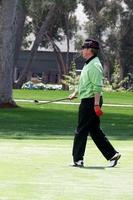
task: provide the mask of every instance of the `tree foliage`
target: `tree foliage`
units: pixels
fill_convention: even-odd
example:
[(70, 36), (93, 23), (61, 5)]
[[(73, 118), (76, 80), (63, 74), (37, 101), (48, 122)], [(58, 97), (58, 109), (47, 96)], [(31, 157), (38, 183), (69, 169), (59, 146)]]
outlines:
[[(76, 18), (73, 14), (74, 11), (77, 5), (77, 1), (76, 0), (72, 1), (44, 1), (40, 0), (38, 1), (32, 0), (30, 3), (28, 10), (29, 11), (28, 13), (29, 15), (32, 19), (32, 23), (30, 27), (32, 27), (32, 32), (34, 33), (35, 37), (37, 37), (44, 21), (45, 21), (51, 7), (51, 6), (56, 5), (56, 9), (54, 12), (54, 17), (50, 19), (52, 20), (52, 25), (47, 26), (47, 29), (44, 30), (44, 33), (42, 39), (39, 44), (40, 47), (46, 47), (52, 46), (54, 50), (57, 57), (58, 64), (59, 68), (59, 73), (61, 77), (63, 74), (67, 74), (69, 66), (69, 51), (70, 41), (76, 32), (77, 30), (77, 23)], [(55, 43), (56, 41), (60, 42), (66, 38), (67, 42), (67, 54), (66, 63), (62, 56), (60, 50)], [(30, 34), (30, 29), (29, 32)]]
[(85, 13), (86, 13), (88, 17), (88, 21), (85, 26), (86, 34), (87, 32), (88, 37), (92, 37), (98, 39), (100, 42), (105, 55), (106, 59), (104, 59), (104, 64), (107, 60), (109, 65), (108, 68), (109, 72), (109, 76), (111, 76), (111, 71), (110, 70), (114, 64), (116, 59), (118, 64), (119, 62), (120, 70), (120, 76), (122, 80), (130, 71), (132, 74), (133, 68), (133, 54), (131, 50), (133, 47), (133, 43), (131, 39), (133, 36), (133, 10), (132, 12), (133, 5), (133, 1), (131, 0), (132, 1), (124, 0), (126, 1), (114, 0), (110, 1), (106, 0), (100, 0), (102, 1), (94, 0), (93, 2), (89, 0), (81, 0), (81, 2), (84, 6)]

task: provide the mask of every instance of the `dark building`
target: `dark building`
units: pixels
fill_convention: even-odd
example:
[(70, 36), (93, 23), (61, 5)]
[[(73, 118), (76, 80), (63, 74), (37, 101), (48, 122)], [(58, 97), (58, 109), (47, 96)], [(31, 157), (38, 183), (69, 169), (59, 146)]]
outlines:
[[(54, 83), (58, 83), (58, 78), (59, 74), (58, 70), (58, 66), (54, 52), (48, 51), (38, 51), (32, 63), (32, 67), (30, 72), (29, 73), (29, 77), (34, 77), (38, 76), (42, 78), (43, 78), (44, 82), (49, 83), (49, 82)], [(22, 70), (25, 66), (28, 60), (30, 53), (30, 51), (21, 51), (17, 68), (16, 67), (15, 79), (17, 79)], [(83, 64), (83, 62), (82, 58), (79, 58), (75, 59), (77, 57), (77, 53), (70, 52), (69, 55), (70, 64), (69, 62), (70, 69), (68, 70), (71, 70), (71, 64), (74, 59), (77, 67), (77, 70), (81, 69)], [(66, 52), (62, 52), (62, 54), (65, 61), (66, 59)]]

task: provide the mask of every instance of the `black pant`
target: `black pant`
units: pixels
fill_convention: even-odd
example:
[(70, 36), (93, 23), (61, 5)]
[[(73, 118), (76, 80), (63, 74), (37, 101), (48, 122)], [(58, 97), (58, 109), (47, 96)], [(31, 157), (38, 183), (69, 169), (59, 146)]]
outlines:
[[(73, 158), (74, 162), (76, 162), (83, 159), (85, 151), (87, 139), (88, 134), (89, 134), (96, 145), (106, 159), (109, 160), (114, 156), (117, 151), (115, 150), (109, 141), (104, 134), (100, 127), (100, 118), (95, 114), (94, 107), (94, 98), (89, 98), (85, 99), (82, 99), (79, 108), (78, 124), (77, 129), (75, 135), (73, 147)], [(100, 99), (100, 106), (102, 106), (102, 96)]]

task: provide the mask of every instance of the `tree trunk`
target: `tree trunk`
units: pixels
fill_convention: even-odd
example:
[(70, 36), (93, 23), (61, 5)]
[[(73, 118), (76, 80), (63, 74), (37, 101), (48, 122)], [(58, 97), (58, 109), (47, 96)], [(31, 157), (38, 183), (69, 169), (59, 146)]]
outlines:
[[(67, 70), (63, 57), (59, 48), (55, 43), (50, 37), (47, 33), (46, 36), (49, 41), (49, 43), (50, 41), (53, 47), (56, 58), (58, 64), (59, 76), (60, 81), (65, 78), (62, 76), (67, 74)], [(62, 83), (62, 87), (64, 90), (68, 90), (68, 86), (67, 86), (63, 84)]]
[(63, 78), (63, 74), (64, 75), (67, 73), (66, 68), (63, 57), (60, 50), (56, 44), (54, 44), (53, 47), (56, 57), (58, 65), (61, 78)]
[(109, 80), (107, 81), (110, 81), (110, 67), (108, 59), (103, 50), (103, 49), (102, 45), (100, 49), (103, 60), (104, 64), (103, 63), (104, 69), (104, 73), (105, 77)]
[(117, 61), (120, 68), (120, 80), (119, 81), (123, 80), (124, 76), (124, 66), (123, 68), (124, 64), (124, 57), (121, 51), (119, 53), (117, 50)]
[[(2, 52), (2, 15), (0, 15), (0, 66), (1, 66)], [(2, 5), (1, 4), (2, 2), (0, 0), (0, 13), (2, 13)]]
[(16, 25), (15, 41), (15, 50), (14, 61), (15, 59), (14, 66), (14, 71), (17, 66), (19, 57), (22, 44), (23, 36), (24, 26), (26, 18), (26, 14), (27, 12), (25, 7), (23, 3), (22, 4), (22, 0), (19, 0), (20, 2), (18, 6), (18, 8), (16, 14), (17, 18), (16, 19), (16, 23), (17, 27)]
[(60, 80), (65, 73), (66, 75), (67, 70), (66, 69), (65, 63), (63, 57), (59, 48), (52, 39), (49, 35), (48, 33), (46, 34), (45, 35), (50, 43), (51, 43), (54, 50), (54, 51), (58, 65), (59, 74), (60, 78)]
[(16, 27), (16, 12), (19, 1), (17, 0), (12, 1), (8, 0), (3, 0), (2, 2), (1, 27), (0, 34), (1, 42), (0, 40), (1, 45), (0, 58), (0, 106), (1, 108), (6, 107), (17, 107), (15, 102), (13, 101), (12, 94), (13, 73), (14, 60), (15, 50), (15, 38), (14, 34)]
[[(56, 44), (53, 45), (55, 46), (53, 46), (57, 61), (59, 69), (60, 75), (60, 81), (64, 79), (64, 76), (62, 76), (67, 74), (67, 71), (65, 63), (62, 55), (60, 50)], [(63, 90), (68, 90), (68, 86), (67, 86), (63, 84), (62, 85)]]
[(16, 83), (16, 88), (21, 88), (22, 84), (26, 81), (26, 76), (28, 71), (31, 70), (31, 65), (35, 55), (38, 49), (40, 43), (42, 42), (44, 35), (47, 31), (49, 27), (53, 25), (54, 21), (54, 16), (56, 11), (57, 13), (57, 9), (58, 9), (56, 5), (53, 5), (49, 11), (47, 16), (44, 22), (43, 22), (41, 27), (37, 35), (33, 45), (31, 51), (29, 58), (29, 59), (20, 76)]
[(69, 15), (67, 14), (65, 14), (65, 20), (66, 28), (65, 26), (66, 30), (66, 36), (67, 48), (66, 61), (66, 70), (68, 74), (69, 68), (69, 55), (70, 47), (70, 43), (69, 34), (70, 36), (69, 30), (70, 32), (69, 27), (69, 19), (68, 21)]
[(70, 46), (70, 42), (68, 34), (67, 37), (67, 49), (66, 62), (66, 68), (68, 74), (69, 68), (69, 56)]

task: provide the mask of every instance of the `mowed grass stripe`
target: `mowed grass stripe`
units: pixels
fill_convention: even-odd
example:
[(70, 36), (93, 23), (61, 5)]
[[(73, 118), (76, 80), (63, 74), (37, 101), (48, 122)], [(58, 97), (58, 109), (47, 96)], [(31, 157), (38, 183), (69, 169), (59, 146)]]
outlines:
[[(41, 139), (56, 137), (64, 137), (73, 136), (75, 128), (77, 124), (78, 110), (78, 105), (62, 105), (52, 104), (36, 106), (29, 103), (20, 103), (21, 108), (13, 109), (0, 109), (0, 138), (15, 138), (22, 139), (26, 138), (33, 139), (31, 138), (37, 139)], [(133, 109), (129, 108), (121, 108), (107, 107), (103, 107), (104, 115), (101, 119), (102, 123), (102, 127), (105, 132), (109, 136), (114, 137), (120, 139), (131, 139), (133, 135), (132, 133), (133, 127), (133, 119), (132, 117), (133, 113)]]
[[(133, 199), (132, 190), (133, 179), (132, 166), (132, 161), (128, 159), (132, 153), (132, 149), (133, 141), (117, 141), (113, 140), (113, 144), (122, 152), (122, 158), (118, 167), (112, 169), (106, 168), (107, 162), (95, 147), (92, 141), (88, 141), (87, 149), (85, 159), (86, 167), (82, 169), (69, 167), (69, 163), (71, 160), (71, 154), (72, 140), (43, 140), (45, 141), (24, 140), (20, 141), (14, 140), (9, 141), (5, 140), (0, 140), (0, 153), (1, 161), (0, 172), (1, 170), (0, 179), (0, 197), (14, 200), (43, 199), (48, 199), (59, 200), (57, 199), (70, 200), (82, 199), (86, 200), (90, 199), (97, 200), (102, 199), (121, 200), (119, 199), (128, 200)], [(125, 152), (125, 146), (129, 150)], [(8, 146), (10, 147), (8, 151)]]

